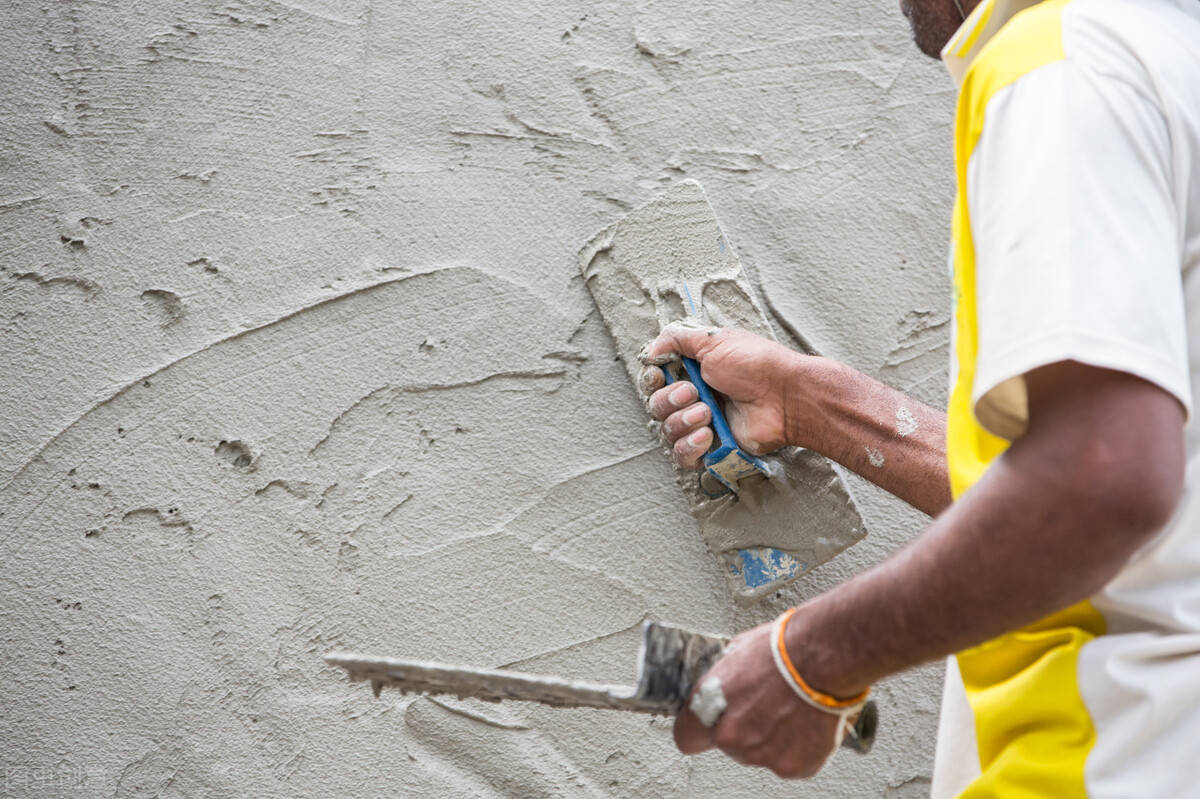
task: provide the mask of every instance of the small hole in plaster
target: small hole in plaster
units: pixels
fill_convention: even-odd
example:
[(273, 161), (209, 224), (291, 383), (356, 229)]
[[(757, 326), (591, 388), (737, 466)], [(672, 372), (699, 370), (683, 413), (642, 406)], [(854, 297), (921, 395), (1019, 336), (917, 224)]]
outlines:
[(234, 468), (243, 471), (253, 471), (255, 458), (247, 445), (239, 440), (221, 440), (214, 449), (216, 456)]

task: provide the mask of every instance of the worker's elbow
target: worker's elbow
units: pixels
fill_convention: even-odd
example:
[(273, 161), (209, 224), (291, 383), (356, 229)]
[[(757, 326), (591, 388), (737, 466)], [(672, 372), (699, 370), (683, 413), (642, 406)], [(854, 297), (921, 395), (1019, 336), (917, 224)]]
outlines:
[(1041, 493), (1048, 502), (1044, 506), (1071, 545), (1087, 547), (1077, 562), (1091, 564), (1092, 579), (1114, 575), (1136, 551), (1153, 539), (1172, 519), (1182, 494), (1186, 461), (1184, 435), (1186, 413), (1176, 397), (1155, 384), (1126, 373), (1065, 361), (1035, 370), (1028, 375), (1029, 431), (1010, 450), (1031, 494)]
[(1178, 479), (1136, 479), (1121, 481), (1121, 485), (1114, 486), (1103, 506), (1108, 514), (1132, 535), (1143, 539), (1153, 537), (1169, 523), (1177, 508), (1182, 492), (1182, 481)]
[(1098, 530), (1104, 531), (1107, 542), (1121, 562), (1159, 533), (1172, 520), (1182, 496), (1184, 463), (1181, 441), (1178, 446), (1151, 447), (1122, 457), (1112, 457), (1114, 453), (1107, 453), (1076, 473), (1072, 492), (1076, 500)]

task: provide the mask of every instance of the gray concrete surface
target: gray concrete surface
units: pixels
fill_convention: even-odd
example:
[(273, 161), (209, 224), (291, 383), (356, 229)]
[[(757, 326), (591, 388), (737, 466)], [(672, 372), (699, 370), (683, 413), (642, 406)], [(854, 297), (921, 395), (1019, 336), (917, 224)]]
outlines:
[(812, 783), (786, 784), (711, 754), (687, 760), (673, 752), (668, 723), (612, 713), (371, 695), (320, 662), (336, 646), (618, 681), (632, 677), (639, 622), (649, 616), (717, 632), (736, 632), (878, 560), (920, 530), (922, 517), (860, 481), (854, 484), (871, 536), (765, 607), (737, 609), (700, 537), (578, 273), (577, 251), (594, 233), (675, 179), (700, 179), (779, 329), (799, 329), (822, 351), (938, 403), (945, 395), (949, 298), (945, 256), (951, 188), (951, 82), (910, 45), (905, 22), (891, 4), (794, 2), (400, 2), (271, 0), (18, 3), (2, 13), (0, 77), (0, 547), (2, 795), (27, 797), (722, 796), (920, 797), (928, 790), (940, 673), (932, 666), (878, 686), (884, 727), (868, 759), (841, 754)]

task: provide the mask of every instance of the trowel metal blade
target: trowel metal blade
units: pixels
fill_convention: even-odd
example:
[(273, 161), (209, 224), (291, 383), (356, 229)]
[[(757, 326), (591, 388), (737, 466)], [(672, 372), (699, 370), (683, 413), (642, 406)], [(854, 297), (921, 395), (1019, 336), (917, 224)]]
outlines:
[(334, 652), (325, 657), (326, 662), (344, 668), (352, 681), (370, 681), (377, 695), (383, 686), (399, 688), (403, 692), (477, 698), (489, 701), (513, 700), (532, 701), (554, 706), (616, 709), (670, 716), (677, 712), (699, 678), (721, 655), (728, 639), (701, 634), (654, 622), (645, 622), (643, 629), (638, 686), (612, 685), (547, 676), (424, 661), (367, 656), (350, 653)]
[[(641, 349), (671, 323), (740, 327), (773, 340), (774, 331), (735, 252), (728, 241), (702, 188), (694, 181), (684, 179), (597, 233), (580, 251), (578, 265), (629, 378), (643, 395)], [(865, 526), (842, 475), (834, 465), (812, 451), (788, 447), (754, 459), (762, 465), (758, 489), (745, 483), (755, 476), (714, 474), (710, 462), (699, 480), (691, 473), (680, 473), (680, 482), (708, 547), (720, 559), (734, 597), (741, 602), (753, 602), (769, 596), (865, 537)], [(717, 463), (737, 463), (726, 458)]]
[[(532, 701), (556, 707), (583, 707), (622, 710), (665, 716), (677, 715), (699, 680), (722, 656), (730, 640), (649, 621), (644, 623), (636, 686), (615, 685), (425, 661), (377, 657), (337, 652), (326, 655), (325, 662), (345, 669), (352, 681), (369, 681), (377, 697), (384, 686), (425, 695), (452, 695), (496, 702), (504, 700)], [(874, 702), (868, 702), (855, 722), (852, 732), (843, 739), (843, 746), (864, 754), (871, 749), (879, 717)]]

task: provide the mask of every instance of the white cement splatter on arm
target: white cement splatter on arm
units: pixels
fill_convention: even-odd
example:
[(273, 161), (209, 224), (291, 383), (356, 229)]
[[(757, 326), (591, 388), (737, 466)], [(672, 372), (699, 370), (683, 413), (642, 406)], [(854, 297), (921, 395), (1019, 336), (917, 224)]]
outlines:
[(865, 449), (870, 465), (877, 468), (882, 468), (885, 464), (885, 457), (881, 451), (867, 446)]
[(917, 431), (918, 427), (917, 419), (907, 407), (899, 406), (896, 411), (897, 434), (901, 437), (906, 437)]
[(690, 702), (689, 707), (705, 728), (713, 728), (728, 705), (723, 692), (719, 677), (713, 675), (704, 680)]

